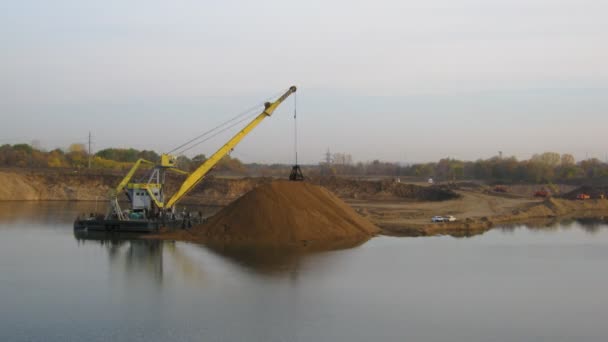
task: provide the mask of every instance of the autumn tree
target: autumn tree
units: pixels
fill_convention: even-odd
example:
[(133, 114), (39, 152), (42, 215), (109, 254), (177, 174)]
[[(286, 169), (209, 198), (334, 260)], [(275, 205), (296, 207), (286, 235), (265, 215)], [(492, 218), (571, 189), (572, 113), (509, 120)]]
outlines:
[(575, 158), (570, 154), (562, 154), (561, 157), (561, 166), (570, 166), (575, 164)]

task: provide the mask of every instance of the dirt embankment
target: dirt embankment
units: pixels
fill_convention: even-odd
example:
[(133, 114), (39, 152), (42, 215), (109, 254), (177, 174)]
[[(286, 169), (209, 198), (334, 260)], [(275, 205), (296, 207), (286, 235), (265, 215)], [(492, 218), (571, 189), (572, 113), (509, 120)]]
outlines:
[(59, 200), (68, 201), (87, 200), (91, 201), (106, 197), (110, 188), (114, 186), (120, 181), (120, 176), (109, 174), (93, 174), (83, 173), (71, 170), (58, 170), (54, 172), (22, 169), (23, 170), (16, 170), (0, 171), (0, 200), (5, 201), (14, 201)]
[[(106, 199), (109, 193), (123, 178), (125, 174), (83, 170), (51, 169), (2, 169), (0, 173), (0, 201), (90, 201)], [(269, 178), (249, 178), (237, 179), (217, 178), (211, 176), (194, 189), (181, 203), (186, 204), (211, 205), (226, 205), (259, 185), (270, 182)], [(170, 175), (167, 180), (167, 194), (173, 194), (183, 180), (184, 176)]]
[(366, 240), (380, 232), (379, 228), (358, 214), (350, 207), (327, 189), (304, 182), (275, 181), (260, 186), (249, 192), (213, 216), (205, 223), (186, 231), (171, 232), (157, 237), (168, 239), (184, 240), (216, 244), (238, 245), (243, 244), (256, 244), (290, 246), (315, 246)]
[[(0, 171), (0, 181), (7, 186), (0, 188), (0, 200), (75, 200), (89, 201), (106, 198), (110, 190), (114, 188), (124, 177), (123, 173), (102, 172), (95, 170), (39, 169), (5, 169)], [(325, 177), (312, 180), (309, 182), (325, 187), (341, 198), (346, 199), (378, 201), (443, 201), (459, 198), (459, 194), (445, 186), (424, 186), (394, 182), (389, 180), (375, 181), (361, 180), (333, 177)], [(258, 186), (271, 182), (273, 178), (224, 178), (209, 176), (194, 189), (181, 203), (185, 204), (214, 205), (225, 206)], [(167, 178), (166, 194), (173, 194), (183, 181), (185, 176), (170, 174)], [(145, 178), (144, 173), (140, 171), (133, 179)]]

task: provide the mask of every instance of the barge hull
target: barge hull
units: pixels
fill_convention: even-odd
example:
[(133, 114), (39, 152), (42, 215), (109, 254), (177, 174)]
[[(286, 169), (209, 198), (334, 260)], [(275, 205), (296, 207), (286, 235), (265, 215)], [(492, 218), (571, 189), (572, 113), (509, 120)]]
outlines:
[(156, 232), (161, 226), (160, 221), (132, 220), (117, 220), (95, 219), (86, 219), (82, 220), (76, 220), (74, 223), (74, 230), (89, 231), (118, 232), (126, 232), (147, 233)]

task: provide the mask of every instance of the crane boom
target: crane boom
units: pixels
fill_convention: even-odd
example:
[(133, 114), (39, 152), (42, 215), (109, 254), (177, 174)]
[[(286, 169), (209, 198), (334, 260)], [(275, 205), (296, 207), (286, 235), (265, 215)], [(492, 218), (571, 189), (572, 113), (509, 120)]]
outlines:
[(265, 105), (265, 109), (245, 127), (231, 138), (228, 142), (219, 149), (208, 159), (187, 177), (178, 190), (165, 204), (165, 208), (171, 208), (191, 190), (196, 185), (201, 181), (202, 181), (209, 171), (225, 156), (266, 117), (271, 116), (278, 106), (288, 97), (298, 89), (294, 86), (293, 86), (274, 102), (267, 102)]
[(154, 163), (144, 159), (138, 159), (127, 174), (115, 189), (116, 194), (118, 194), (122, 192), (122, 191), (127, 185), (135, 173), (142, 163), (148, 164), (151, 165), (155, 165)]

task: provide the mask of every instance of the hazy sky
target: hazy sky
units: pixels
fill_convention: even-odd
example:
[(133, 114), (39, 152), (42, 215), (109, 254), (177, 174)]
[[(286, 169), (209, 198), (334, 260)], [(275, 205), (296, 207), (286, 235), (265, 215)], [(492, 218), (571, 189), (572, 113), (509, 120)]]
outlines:
[[(552, 151), (573, 153), (578, 158), (593, 156), (605, 159), (608, 149), (608, 0), (389, 0), (225, 1), (30, 0), (0, 1), (0, 144), (40, 140), (45, 148), (65, 147), (72, 142), (84, 142), (89, 129), (94, 137), (94, 149), (123, 146), (166, 151), (295, 83), (298, 87), (301, 161), (309, 163), (320, 161), (325, 150), (351, 153), (356, 160), (425, 161), (446, 157), (473, 159), (490, 157), (499, 151), (525, 159), (535, 152)], [(239, 146), (233, 155), (249, 162), (292, 162), (293, 102), (291, 98)], [(190, 151), (189, 155), (213, 152), (228, 136), (222, 136)]]

